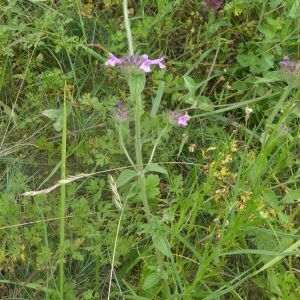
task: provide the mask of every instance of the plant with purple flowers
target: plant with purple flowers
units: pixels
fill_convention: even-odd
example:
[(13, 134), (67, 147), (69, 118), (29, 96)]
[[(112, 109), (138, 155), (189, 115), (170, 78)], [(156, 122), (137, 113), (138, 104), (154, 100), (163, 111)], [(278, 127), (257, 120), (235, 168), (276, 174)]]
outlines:
[(203, 3), (203, 6), (206, 11), (207, 10), (211, 10), (218, 11), (221, 7), (224, 2), (224, 0), (208, 0)]
[(186, 113), (181, 115), (179, 111), (172, 111), (170, 112), (169, 113), (169, 118), (172, 124), (176, 124), (180, 126), (186, 127), (190, 118), (188, 114)]
[[(143, 113), (142, 94), (145, 86), (146, 78), (146, 74), (151, 72), (151, 66), (156, 65), (161, 69), (165, 69), (164, 56), (156, 59), (149, 59), (148, 54), (139, 55), (135, 55), (133, 49), (133, 45), (127, 9), (127, 1), (123, 0), (124, 18), (128, 43), (129, 54), (120, 58), (109, 52), (109, 59), (105, 62), (105, 66), (118, 67), (126, 76), (127, 81), (130, 93), (129, 99), (135, 108), (134, 125), (135, 123), (135, 160), (131, 158), (131, 152), (127, 151), (123, 136), (123, 130), (126, 125), (123, 121), (129, 119), (129, 111), (121, 99), (117, 99), (115, 113), (116, 118), (119, 122), (118, 127), (120, 144), (125, 154), (133, 169), (134, 170), (124, 170), (119, 176), (117, 183), (120, 188), (124, 183), (128, 183), (134, 178), (138, 178), (139, 199), (141, 199), (143, 204), (150, 234), (152, 239), (158, 264), (162, 273), (164, 269), (164, 261), (163, 256), (167, 256), (171, 260), (173, 259), (171, 252), (169, 243), (167, 239), (160, 229), (159, 222), (151, 213), (147, 193), (147, 172), (155, 172), (167, 174), (167, 171), (156, 163), (151, 163), (161, 138), (170, 127), (168, 124), (159, 134), (155, 142), (145, 169), (143, 161), (143, 148), (141, 118)], [(172, 122), (180, 126), (187, 127), (189, 118), (188, 113), (181, 114), (178, 110), (170, 114)], [(166, 282), (166, 287), (163, 296), (170, 299), (170, 293)]]
[(294, 61), (290, 60), (288, 56), (285, 56), (283, 60), (279, 62), (279, 64), (281, 67), (282, 73), (283, 71), (284, 78), (287, 82), (291, 84), (291, 86), (299, 86), (300, 82), (300, 65), (299, 61)]
[(105, 65), (114, 67), (117, 66), (124, 72), (129, 74), (132, 73), (136, 74), (149, 73), (151, 72), (151, 65), (157, 65), (162, 69), (166, 68), (163, 62), (165, 57), (161, 57), (153, 60), (149, 59), (147, 54), (144, 54), (140, 56), (130, 55), (119, 58), (114, 55), (111, 53), (109, 53), (109, 58), (105, 63)]
[(124, 105), (123, 100), (119, 99), (116, 101), (116, 105), (115, 116), (116, 120), (120, 122), (128, 120), (128, 119), (130, 115), (128, 107)]
[(299, 63), (295, 61), (291, 61), (288, 56), (285, 56), (282, 62), (281, 60), (279, 63), (283, 71), (288, 73), (291, 74), (297, 74), (299, 71)]

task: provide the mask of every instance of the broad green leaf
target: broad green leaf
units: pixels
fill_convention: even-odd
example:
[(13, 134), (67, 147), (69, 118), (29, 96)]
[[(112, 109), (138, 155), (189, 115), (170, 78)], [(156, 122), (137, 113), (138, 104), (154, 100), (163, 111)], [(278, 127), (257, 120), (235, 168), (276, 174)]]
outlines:
[(159, 177), (160, 176), (151, 174), (147, 176), (146, 180), (146, 184), (147, 194), (149, 198), (154, 198), (160, 194), (158, 186), (160, 181)]
[(300, 200), (300, 190), (292, 190), (294, 191), (289, 191), (282, 200), (285, 203), (292, 203), (296, 200)]
[(142, 92), (145, 86), (145, 83), (146, 79), (144, 74), (137, 75), (133, 75), (133, 74), (129, 76), (128, 81), (130, 91), (132, 96), (140, 95)]
[(263, 197), (266, 202), (271, 206), (276, 209), (278, 209), (279, 205), (278, 204), (278, 199), (276, 194), (273, 190), (269, 189), (265, 189), (263, 193)]
[(61, 114), (61, 110), (59, 109), (47, 109), (42, 112), (42, 114), (50, 119), (50, 120), (55, 121), (58, 119)]
[(122, 186), (128, 182), (138, 174), (133, 170), (127, 169), (123, 171), (122, 171), (118, 177), (116, 183), (117, 183), (117, 187), (121, 187)]
[(165, 174), (167, 175), (168, 173), (166, 169), (160, 166), (156, 163), (152, 163), (148, 165), (145, 168), (145, 172), (155, 172)]
[[(51, 120), (55, 122), (54, 123), (53, 125), (56, 131), (61, 131), (62, 129), (63, 108), (63, 105), (60, 105), (62, 106), (58, 109), (48, 109), (43, 111), (42, 114), (47, 117)], [(68, 116), (71, 111), (72, 107), (70, 103), (68, 101), (66, 106), (67, 112), (66, 110), (67, 116)]]
[(247, 54), (241, 54), (237, 55), (237, 60), (242, 67), (247, 67), (252, 65), (256, 63), (257, 59), (255, 55), (253, 53), (249, 53)]
[(61, 131), (62, 127), (62, 110), (60, 109), (48, 109), (44, 111), (43, 110), (42, 114), (47, 117), (51, 120), (55, 122), (54, 123), (53, 125), (56, 131)]
[(171, 257), (171, 253), (169, 244), (166, 238), (161, 234), (157, 234), (153, 239), (154, 247), (163, 254), (168, 257)]
[(196, 84), (194, 80), (189, 76), (188, 75), (184, 75), (183, 77), (185, 85), (185, 87), (190, 91), (188, 92), (194, 93), (196, 89)]
[(143, 289), (145, 289), (146, 290), (151, 288), (157, 284), (161, 279), (161, 275), (159, 273), (155, 272), (152, 273), (146, 277), (146, 278), (143, 285)]
[(257, 78), (256, 82), (254, 83), (267, 83), (271, 82), (282, 81), (282, 76), (281, 72), (277, 71), (272, 71), (274, 72), (269, 72), (265, 73), (263, 77), (261, 78)]
[(212, 109), (213, 111), (212, 102), (208, 97), (204, 96), (200, 96), (197, 102), (197, 106), (201, 109), (205, 111), (212, 111)]

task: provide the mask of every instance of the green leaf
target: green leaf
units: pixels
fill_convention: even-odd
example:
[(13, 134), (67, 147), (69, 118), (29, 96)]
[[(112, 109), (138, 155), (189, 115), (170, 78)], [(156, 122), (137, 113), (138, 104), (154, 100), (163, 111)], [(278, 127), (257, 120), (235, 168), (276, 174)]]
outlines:
[(162, 97), (164, 89), (164, 82), (162, 81), (160, 81), (156, 96), (153, 100), (152, 103), (152, 107), (150, 115), (152, 118), (156, 116), (158, 110)]
[(288, 14), (288, 17), (292, 18), (293, 19), (294, 19), (299, 17), (300, 5), (300, 0), (295, 0), (293, 5), (290, 10)]
[(285, 203), (292, 203), (296, 200), (300, 201), (300, 190), (291, 190), (293, 191), (289, 191), (282, 200)]
[(269, 72), (265, 73), (263, 77), (261, 78), (257, 78), (256, 82), (254, 83), (267, 83), (271, 82), (282, 81), (282, 76), (281, 72), (277, 71), (272, 71), (274, 72)]
[(272, 207), (276, 209), (278, 209), (279, 208), (277, 195), (276, 194), (273, 190), (269, 189), (265, 189), (263, 193), (263, 197), (266, 202)]
[(213, 104), (211, 100), (208, 97), (204, 96), (200, 96), (197, 102), (197, 106), (201, 109), (205, 111), (212, 111), (213, 109), (212, 104)]
[(56, 131), (61, 131), (62, 129), (63, 119), (62, 121), (62, 116), (63, 115), (59, 116), (57, 120), (54, 124), (55, 125), (53, 125)]
[(42, 114), (47, 117), (51, 120), (55, 122), (54, 123), (53, 125), (56, 131), (61, 131), (62, 127), (62, 110), (60, 109), (48, 109), (44, 111), (43, 110)]
[(185, 85), (185, 86), (189, 91), (190, 92), (194, 93), (196, 89), (196, 84), (194, 80), (189, 76), (188, 75), (184, 75), (183, 77)]
[(99, 102), (98, 98), (94, 97), (93, 97), (91, 101), (92, 106), (95, 110), (100, 112), (103, 111), (104, 107), (103, 103)]
[(160, 181), (159, 177), (160, 176), (151, 174), (147, 176), (146, 181), (147, 194), (149, 198), (155, 198), (160, 193), (159, 190), (158, 186)]
[(151, 288), (157, 284), (161, 279), (161, 277), (159, 273), (155, 272), (147, 276), (145, 280), (143, 285), (143, 289), (145, 289), (146, 290)]
[(74, 258), (76, 260), (83, 261), (84, 259), (84, 258), (83, 254), (78, 251), (72, 251), (72, 258)]
[(137, 75), (133, 74), (129, 76), (128, 81), (130, 91), (132, 96), (140, 95), (144, 89), (145, 85), (145, 83), (146, 79), (144, 74)]
[(59, 109), (47, 109), (42, 112), (42, 114), (50, 119), (50, 120), (55, 121), (58, 119), (61, 114), (61, 110)]
[(138, 174), (133, 170), (127, 169), (123, 171), (122, 171), (118, 177), (116, 183), (117, 183), (117, 187), (121, 187), (122, 186), (128, 182)]
[(185, 85), (189, 92), (185, 100), (184, 99), (185, 103), (189, 104), (193, 104), (195, 100), (195, 93), (197, 89), (197, 86), (195, 82), (192, 78), (187, 75), (184, 75), (183, 77)]
[[(47, 117), (51, 120), (55, 122), (54, 123), (53, 125), (56, 131), (61, 131), (62, 129), (63, 108), (63, 105), (60, 105), (62, 106), (58, 109), (48, 109), (43, 111), (42, 114)], [(67, 117), (71, 111), (72, 107), (70, 103), (67, 102), (66, 109), (67, 107)]]
[(159, 251), (166, 256), (170, 258), (171, 257), (171, 253), (169, 244), (167, 240), (163, 235), (159, 233), (155, 237), (154, 235), (153, 241), (154, 247)]
[(243, 54), (237, 55), (237, 60), (242, 67), (247, 67), (252, 65), (256, 63), (257, 59), (255, 55), (253, 53), (249, 53), (247, 54)]
[(156, 163), (152, 163), (148, 165), (145, 168), (145, 172), (154, 172), (161, 173), (167, 175), (168, 175), (168, 173), (166, 169), (160, 166)]

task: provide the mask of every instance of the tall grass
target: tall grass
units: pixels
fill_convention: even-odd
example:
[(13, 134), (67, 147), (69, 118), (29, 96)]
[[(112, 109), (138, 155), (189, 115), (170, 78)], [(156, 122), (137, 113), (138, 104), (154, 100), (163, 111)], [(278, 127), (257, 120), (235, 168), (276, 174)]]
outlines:
[[(65, 257), (65, 218), (66, 212), (65, 214), (66, 206), (66, 189), (65, 184), (62, 184), (61, 187), (60, 205), (60, 209), (59, 213), (60, 215), (59, 234), (60, 238), (59, 253), (59, 283), (60, 295), (61, 299), (64, 299), (64, 287), (65, 277), (64, 273)], [(67, 170), (66, 161), (67, 136), (67, 107), (66, 103), (67, 99), (67, 85), (65, 81), (64, 90), (63, 104), (62, 121), (62, 131), (61, 154), (61, 180), (66, 180), (66, 168)]]

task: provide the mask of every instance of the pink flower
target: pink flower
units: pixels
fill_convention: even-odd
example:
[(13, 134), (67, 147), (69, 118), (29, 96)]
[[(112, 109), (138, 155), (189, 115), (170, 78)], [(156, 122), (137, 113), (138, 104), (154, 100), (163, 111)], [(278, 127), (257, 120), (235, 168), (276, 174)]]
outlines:
[(177, 118), (177, 123), (178, 125), (186, 127), (188, 124), (189, 116), (186, 112), (184, 115), (179, 115)]
[(163, 63), (164, 57), (163, 57), (156, 59), (152, 60), (148, 59), (148, 55), (145, 54), (140, 57), (144, 60), (143, 61), (140, 65), (139, 68), (145, 72), (147, 73), (152, 71), (151, 70), (150, 66), (153, 65), (158, 65), (161, 69), (165, 68), (165, 65)]
[(225, 0), (208, 0), (204, 2), (203, 5), (206, 10), (211, 9), (215, 11), (218, 11), (221, 7), (224, 1)]
[(172, 124), (177, 124), (177, 125), (186, 127), (188, 124), (189, 118), (190, 118), (188, 114), (186, 113), (183, 115), (177, 110), (173, 111), (170, 111), (168, 112), (169, 120)]
[(299, 69), (299, 63), (295, 61), (291, 61), (288, 56), (285, 56), (282, 62), (281, 60), (279, 63), (283, 71), (290, 73), (297, 73)]
[(137, 73), (141, 71), (145, 72), (146, 73), (150, 73), (151, 71), (151, 65), (157, 65), (162, 69), (166, 67), (163, 63), (164, 57), (161, 57), (153, 60), (149, 59), (147, 54), (144, 54), (140, 56), (127, 56), (120, 58), (118, 58), (111, 53), (109, 53), (109, 58), (105, 63), (105, 65), (109, 65), (113, 67), (119, 64), (121, 68), (128, 71), (132, 71)]
[(111, 53), (109, 53), (109, 58), (105, 63), (105, 65), (109, 65), (115, 67), (113, 66), (118, 65), (122, 64), (122, 60), (118, 58)]

